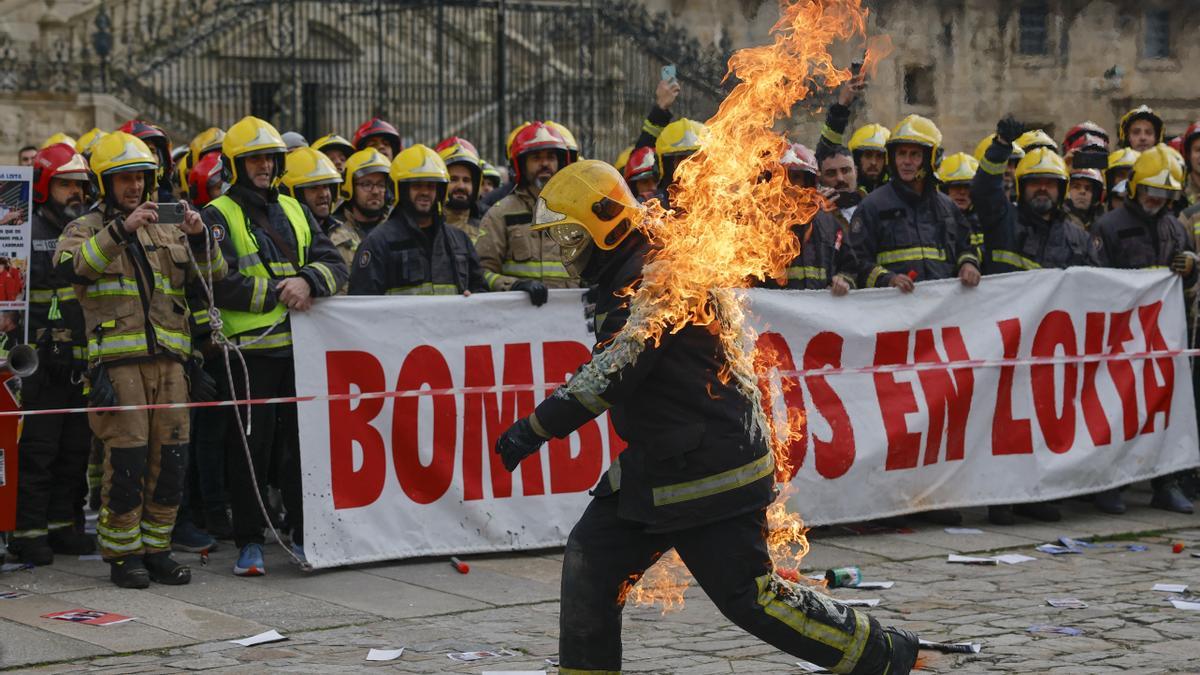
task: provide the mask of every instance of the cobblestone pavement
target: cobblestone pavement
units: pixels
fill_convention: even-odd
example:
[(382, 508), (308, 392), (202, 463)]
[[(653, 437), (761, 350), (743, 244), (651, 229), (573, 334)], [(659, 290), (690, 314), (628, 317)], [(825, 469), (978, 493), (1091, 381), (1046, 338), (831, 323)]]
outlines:
[[(268, 577), (242, 580), (229, 574), (233, 552), (215, 552), (209, 565), (200, 569), (194, 556), (180, 555), (194, 565), (194, 583), (185, 587), (153, 586), (148, 592), (112, 589), (101, 562), (58, 559), (52, 567), (0, 574), (0, 590), (28, 594), (14, 599), (0, 599), (0, 666), (39, 672), (349, 672), (375, 668), (414, 673), (473, 673), (516, 670), (555, 671), (545, 660), (556, 655), (560, 554), (553, 552), (473, 558), (470, 575), (459, 575), (443, 560), (371, 565), (305, 574), (286, 564), (281, 553), (268, 552)], [(816, 533), (805, 566), (817, 571), (836, 565), (860, 565), (867, 579), (895, 581), (890, 590), (833, 590), (837, 598), (879, 598), (882, 603), (869, 611), (883, 622), (907, 627), (932, 640), (981, 642), (983, 651), (975, 655), (922, 654), (924, 672), (985, 673), (1133, 673), (1200, 672), (1200, 612), (1174, 608), (1169, 593), (1150, 590), (1157, 583), (1187, 584), (1200, 592), (1200, 534), (1200, 519), (1135, 507), (1122, 517), (1100, 516), (1084, 503), (1070, 502), (1064, 522), (1056, 524), (1025, 522), (1005, 529), (988, 525), (981, 509), (968, 510), (964, 527), (981, 528), (980, 534), (950, 534), (933, 525), (916, 525), (913, 532), (854, 535), (842, 530)], [(763, 644), (726, 622), (699, 590), (689, 590), (684, 610), (663, 616), (654, 608), (628, 607), (625, 624), (625, 670), (632, 673), (798, 673), (797, 659)], [(102, 628), (45, 619), (40, 615), (80, 607), (106, 610), (137, 617), (135, 621)], [(998, 552), (1023, 553), (1036, 560), (1013, 565), (973, 566), (946, 563), (949, 553), (992, 555)], [(1077, 554), (1053, 556), (1033, 550), (1064, 535), (1094, 538), (1098, 545)], [(517, 655), (463, 664), (447, 659), (448, 652), (505, 648)], [(246, 648), (227, 642), (275, 628), (288, 637), (286, 641)], [(396, 649), (407, 648), (398, 661), (365, 662), (369, 648)], [(1071, 597), (1088, 604), (1086, 609), (1051, 608), (1046, 599)], [(1074, 628), (1080, 635), (1029, 631), (1035, 625)], [(1145, 505), (1149, 495), (1135, 492), (1129, 501)], [(1178, 540), (1188, 547), (1179, 555), (1170, 550)]]

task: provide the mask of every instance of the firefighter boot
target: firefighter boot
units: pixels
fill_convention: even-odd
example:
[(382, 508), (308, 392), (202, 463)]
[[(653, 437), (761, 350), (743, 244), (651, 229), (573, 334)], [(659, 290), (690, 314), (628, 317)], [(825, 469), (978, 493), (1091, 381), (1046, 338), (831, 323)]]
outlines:
[(1175, 475), (1152, 479), (1153, 494), (1150, 506), (1154, 508), (1185, 514), (1192, 514), (1194, 510), (1192, 503), (1184, 496)]
[(96, 543), (94, 537), (78, 530), (71, 526), (51, 530), (48, 537), (48, 544), (55, 554), (70, 555), (90, 555), (96, 551)]
[(36, 537), (14, 537), (9, 544), (9, 551), (17, 556), (18, 560), (21, 564), (31, 564), (35, 566), (43, 566), (53, 564), (54, 552), (48, 543), (46, 535)]
[(117, 586), (122, 588), (141, 589), (148, 588), (150, 582), (148, 574), (141, 557), (136, 555), (132, 555), (110, 560), (110, 580)]
[(893, 627), (888, 627), (884, 631), (891, 650), (890, 667), (887, 675), (908, 675), (915, 665), (919, 648), (919, 639), (917, 635), (909, 631)]
[(169, 550), (156, 553), (144, 555), (144, 563), (149, 575), (149, 579), (157, 583), (167, 585), (184, 585), (189, 583), (191, 579), (190, 568), (177, 562), (171, 558)]

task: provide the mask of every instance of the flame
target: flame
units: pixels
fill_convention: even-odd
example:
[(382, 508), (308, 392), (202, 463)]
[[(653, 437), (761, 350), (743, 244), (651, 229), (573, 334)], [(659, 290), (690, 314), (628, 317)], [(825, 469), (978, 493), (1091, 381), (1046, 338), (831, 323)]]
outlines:
[[(780, 0), (781, 17), (772, 28), (772, 44), (739, 50), (730, 58), (728, 75), (739, 81), (707, 124), (700, 150), (678, 165), (670, 195), (676, 209), (670, 211), (654, 200), (646, 204), (640, 226), (656, 247), (644, 267), (641, 285), (625, 291), (631, 297), (629, 321), (606, 349), (611, 372), (637, 357), (645, 345), (692, 324), (708, 327), (718, 338), (728, 362), (719, 376), (738, 387), (753, 403), (757, 412), (747, 424), (770, 442), (781, 478), (794, 473), (786, 448), (801, 433), (803, 413), (789, 410), (781, 421), (765, 413), (763, 401), (779, 400), (779, 384), (759, 389), (775, 365), (774, 358), (755, 349), (756, 332), (748, 325), (744, 289), (756, 280), (782, 278), (790, 261), (798, 255), (800, 247), (791, 225), (811, 219), (823, 204), (816, 191), (793, 186), (777, 164), (788, 143), (774, 128), (778, 120), (789, 116), (794, 105), (809, 96), (815, 88), (834, 87), (851, 78), (850, 70), (836, 68), (829, 50), (834, 41), (865, 37), (868, 12), (859, 0)], [(691, 573), (672, 550), (642, 575), (629, 578), (622, 589), (621, 600), (662, 605), (664, 612), (681, 607)], [(802, 520), (785, 506), (792, 487), (786, 481), (779, 497), (768, 510), (768, 545), (776, 570), (794, 578), (808, 547)], [(891, 46), (885, 37), (866, 40), (865, 72), (871, 73)]]

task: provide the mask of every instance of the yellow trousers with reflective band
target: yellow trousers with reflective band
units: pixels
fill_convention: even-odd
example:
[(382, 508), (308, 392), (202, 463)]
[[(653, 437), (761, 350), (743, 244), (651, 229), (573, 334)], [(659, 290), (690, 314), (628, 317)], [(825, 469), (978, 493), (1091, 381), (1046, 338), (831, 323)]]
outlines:
[[(114, 412), (90, 412), (89, 419), (93, 434), (103, 445), (101, 501), (97, 532), (101, 553), (106, 560), (170, 550), (171, 535), (183, 490), (189, 441), (189, 416), (186, 408)], [(188, 402), (188, 385), (182, 364), (170, 357), (160, 356), (151, 359), (107, 365), (105, 369), (113, 385), (120, 405), (134, 405)]]

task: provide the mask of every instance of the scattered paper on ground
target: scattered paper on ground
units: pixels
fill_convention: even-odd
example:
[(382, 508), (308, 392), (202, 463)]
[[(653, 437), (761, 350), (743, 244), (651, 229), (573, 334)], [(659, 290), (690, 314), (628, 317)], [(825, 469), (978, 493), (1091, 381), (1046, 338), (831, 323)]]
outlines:
[(1075, 598), (1048, 598), (1047, 603), (1052, 606), (1057, 608), (1078, 609), (1085, 609), (1089, 606), (1084, 602)]
[(986, 558), (970, 556), (966, 556), (957, 554), (948, 554), (947, 563), (954, 563), (978, 565), (997, 565), (998, 561), (993, 558)]
[(366, 658), (367, 661), (389, 661), (397, 659), (403, 655), (405, 648), (396, 649), (381, 649), (371, 648)]
[(1045, 544), (1035, 547), (1037, 551), (1053, 555), (1070, 554), (1079, 554), (1083, 552), (1080, 549), (1052, 544)]
[(1082, 634), (1081, 630), (1076, 628), (1059, 626), (1045, 625), (1034, 625), (1027, 628), (1028, 632), (1057, 634), (1069, 636), (1077, 636)]
[(922, 648), (947, 653), (970, 653), (975, 654), (980, 653), (982, 647), (981, 643), (964, 642), (954, 643), (946, 643), (930, 641), (919, 637), (919, 643)]
[(0, 592), (0, 599), (15, 599), (29, 595), (30, 594), (22, 592), (16, 591), (8, 591), (4, 592)]
[(801, 660), (796, 662), (796, 665), (802, 670), (806, 672), (819, 673), (829, 673), (830, 671), (813, 663)]
[(486, 651), (480, 651), (453, 653), (448, 653), (447, 656), (452, 660), (463, 662), (469, 662), (491, 657), (515, 656), (515, 652), (510, 651), (506, 649), (502, 649), (498, 652)]
[(1037, 560), (1037, 558), (1031, 557), (1026, 555), (1013, 553), (1014, 554), (1005, 554), (992, 557), (995, 560), (1007, 564), (1017, 564)]
[(92, 610), (80, 608), (71, 610), (40, 615), (44, 618), (100, 626), (114, 625), (131, 621), (133, 617), (118, 614), (99, 610)]
[(282, 641), (288, 639), (276, 630), (272, 630), (252, 636), (238, 640), (231, 640), (229, 642), (246, 647), (272, 642)]
[(880, 599), (837, 599), (841, 604), (852, 607), (875, 607), (881, 602)]
[(895, 581), (864, 581), (850, 588), (865, 590), (888, 589), (892, 588), (895, 584)]
[(1195, 611), (1200, 611), (1200, 602), (1192, 602), (1176, 599), (1172, 599), (1171, 602), (1176, 609)]
[(1185, 593), (1188, 587), (1186, 584), (1156, 583), (1152, 589), (1154, 591), (1174, 593)]

